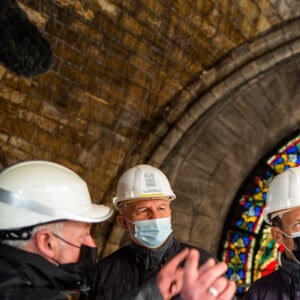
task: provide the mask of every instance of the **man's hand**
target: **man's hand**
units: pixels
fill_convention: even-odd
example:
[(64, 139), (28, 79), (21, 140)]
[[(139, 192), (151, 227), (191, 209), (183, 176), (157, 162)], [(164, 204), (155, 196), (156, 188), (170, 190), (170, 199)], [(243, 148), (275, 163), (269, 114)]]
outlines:
[(229, 280), (224, 277), (224, 273), (226, 272), (227, 268), (226, 264), (222, 262), (217, 264), (213, 259), (209, 259), (206, 263), (198, 268), (199, 260), (199, 251), (195, 249), (191, 249), (188, 256), (184, 266), (183, 283), (181, 293), (182, 298), (185, 300), (194, 300), (198, 299), (213, 300), (230, 300), (234, 295), (236, 288), (235, 282)]
[(183, 283), (183, 269), (179, 266), (182, 261), (187, 257), (189, 253), (189, 249), (187, 247), (174, 257), (162, 268), (158, 274), (157, 279), (157, 283), (164, 300), (170, 299), (181, 291)]

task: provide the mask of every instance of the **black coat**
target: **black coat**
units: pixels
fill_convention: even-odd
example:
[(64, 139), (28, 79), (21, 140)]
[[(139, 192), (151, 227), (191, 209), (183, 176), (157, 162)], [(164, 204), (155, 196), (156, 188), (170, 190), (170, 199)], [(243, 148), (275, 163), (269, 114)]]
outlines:
[[(5, 245), (0, 245), (0, 300), (88, 300), (92, 299), (89, 288), (83, 285), (79, 275), (71, 273), (49, 262), (39, 255), (31, 253), (12, 247)], [(161, 295), (156, 284), (155, 277), (141, 287), (123, 296), (118, 300), (146, 300), (153, 299), (158, 300), (162, 299)]]
[[(101, 260), (97, 264), (95, 277), (93, 275), (92, 293), (95, 300), (114, 300), (121, 299), (123, 295), (127, 294), (128, 292), (136, 289), (151, 278), (155, 278), (162, 266), (166, 264), (169, 260), (186, 247), (192, 248), (191, 246), (180, 243), (170, 236), (166, 244), (163, 248), (154, 251), (150, 251), (133, 243), (122, 248)], [(211, 255), (203, 249), (200, 249), (200, 264), (203, 264)], [(143, 299), (160, 299), (157, 293), (156, 297), (153, 293), (152, 297)], [(179, 296), (173, 299), (180, 299)]]
[(281, 262), (281, 268), (274, 272), (270, 274), (259, 279), (253, 283), (247, 292), (244, 299), (247, 300), (295, 300), (300, 299), (300, 267), (298, 264), (286, 260), (284, 255), (282, 255)]
[(28, 252), (12, 247), (5, 245), (0, 245), (0, 300), (34, 300), (41, 299), (54, 300), (77, 299), (89, 299), (85, 297), (79, 298), (80, 294), (78, 290), (81, 284), (79, 275), (69, 273), (49, 262), (39, 255)]

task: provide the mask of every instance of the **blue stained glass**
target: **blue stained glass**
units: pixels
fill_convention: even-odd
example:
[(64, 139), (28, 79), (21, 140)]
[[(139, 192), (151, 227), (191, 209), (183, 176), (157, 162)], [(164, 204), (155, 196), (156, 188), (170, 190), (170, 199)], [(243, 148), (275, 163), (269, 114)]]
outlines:
[(232, 241), (236, 241), (239, 237), (237, 233), (236, 232), (233, 236)]
[(275, 160), (274, 164), (279, 164), (283, 163), (283, 158), (282, 157), (278, 157), (276, 161)]
[(287, 154), (292, 153), (296, 153), (297, 151), (297, 147), (295, 146), (290, 147), (289, 149), (287, 149), (286, 153), (289, 153)]
[(252, 203), (250, 201), (246, 201), (245, 205), (244, 206), (245, 209), (247, 209), (251, 207), (252, 205)]
[(248, 236), (244, 236), (243, 238), (245, 246), (248, 246), (250, 241), (249, 237)]
[(260, 188), (258, 187), (256, 187), (254, 191), (254, 193), (259, 193), (260, 192)]
[(251, 233), (253, 231), (254, 223), (252, 222), (248, 224), (248, 228)]
[(255, 207), (254, 209), (255, 213), (255, 217), (256, 215), (257, 217), (261, 214), (262, 208), (263, 207)]
[(263, 200), (265, 204), (265, 202), (267, 197), (267, 193), (263, 193)]

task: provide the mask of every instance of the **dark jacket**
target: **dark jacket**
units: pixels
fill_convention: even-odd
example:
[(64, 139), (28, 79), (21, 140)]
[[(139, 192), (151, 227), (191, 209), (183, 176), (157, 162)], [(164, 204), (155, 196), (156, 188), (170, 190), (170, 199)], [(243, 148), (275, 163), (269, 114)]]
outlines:
[(274, 272), (266, 276), (259, 279), (253, 283), (247, 292), (244, 299), (247, 300), (293, 300), (300, 299), (300, 266), (293, 262), (288, 261), (282, 254), (281, 263), (281, 268)]
[[(95, 277), (93, 275), (92, 293), (95, 300), (112, 300), (121, 299), (121, 296), (139, 287), (151, 278), (155, 278), (162, 266), (166, 264), (169, 260), (186, 247), (192, 247), (188, 245), (180, 243), (170, 236), (166, 244), (158, 250), (154, 250), (150, 251), (133, 243), (122, 248), (101, 260), (97, 264)], [(211, 255), (203, 249), (200, 249), (200, 264), (203, 264)], [(148, 299), (159, 299), (154, 295)], [(172, 299), (180, 299), (179, 295), (178, 297)]]
[[(5, 300), (88, 300), (92, 299), (90, 293), (90, 289), (83, 285), (79, 275), (67, 271), (49, 262), (39, 255), (35, 254), (5, 245), (0, 245), (0, 299)], [(160, 300), (162, 297), (157, 287), (155, 277), (140, 288), (135, 290), (131, 290), (128, 294), (123, 296), (120, 300), (144, 300), (155, 299)]]
[(79, 298), (80, 294), (78, 291), (81, 285), (80, 278), (78, 275), (70, 273), (54, 265), (39, 255), (28, 252), (12, 247), (5, 245), (0, 245), (0, 300), (28, 300), (45, 299), (54, 300), (77, 299), (89, 299), (84, 297)]

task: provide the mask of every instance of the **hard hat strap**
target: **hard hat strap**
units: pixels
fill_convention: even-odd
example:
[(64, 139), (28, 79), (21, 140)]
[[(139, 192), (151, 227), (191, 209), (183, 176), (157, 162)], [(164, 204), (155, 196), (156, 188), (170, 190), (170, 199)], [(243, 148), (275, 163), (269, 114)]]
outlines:
[(21, 208), (37, 213), (49, 216), (55, 216), (56, 214), (54, 209), (50, 207), (43, 205), (28, 198), (26, 196), (8, 191), (2, 188), (0, 188), (0, 202), (14, 207)]
[(0, 241), (9, 240), (27, 240), (31, 238), (32, 233), (34, 226), (29, 226), (29, 227), (17, 229), (1, 230), (0, 231)]

